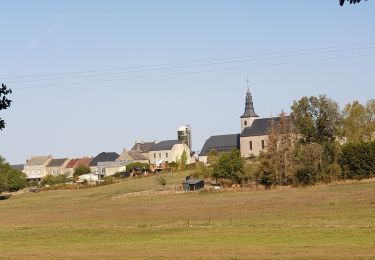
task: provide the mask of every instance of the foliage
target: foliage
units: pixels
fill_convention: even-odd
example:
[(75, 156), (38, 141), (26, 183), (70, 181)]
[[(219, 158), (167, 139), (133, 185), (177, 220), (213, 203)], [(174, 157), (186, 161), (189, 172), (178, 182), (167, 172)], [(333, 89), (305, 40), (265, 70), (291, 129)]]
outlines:
[[(349, 4), (355, 4), (360, 2), (362, 0), (346, 0), (346, 1), (351, 3)], [(345, 0), (339, 0), (340, 5), (343, 6), (345, 2)], [(366, 1), (368, 0), (364, 0)]]
[(261, 158), (263, 160), (269, 160), (273, 167), (272, 166), (273, 184), (279, 184), (285, 185), (291, 183), (293, 171), (293, 150), (296, 137), (293, 126), (291, 120), (287, 119), (283, 111), (277, 123), (272, 122), (269, 136), (268, 135), (267, 149), (265, 153)]
[(133, 162), (135, 163), (131, 163), (127, 165), (126, 166), (126, 170), (129, 172), (136, 171), (140, 171), (144, 172), (145, 171), (149, 171), (150, 169), (150, 165), (147, 163)]
[(291, 107), (292, 111), (291, 115), (293, 123), (297, 130), (301, 135), (300, 141), (303, 143), (315, 143), (313, 142), (321, 143), (334, 141), (341, 127), (342, 122), (342, 118), (340, 113), (338, 104), (330, 99), (325, 95), (321, 95), (318, 97), (303, 97), (298, 101), (294, 101)]
[(346, 137), (347, 141), (351, 142), (370, 141), (372, 138), (375, 131), (375, 99), (372, 99), (367, 102), (366, 106), (361, 104), (357, 101), (355, 101), (346, 105), (343, 112), (343, 136)]
[(240, 182), (241, 180), (240, 176), (242, 175), (243, 171), (244, 164), (244, 160), (241, 156), (240, 152), (238, 149), (234, 149), (231, 151), (226, 153), (222, 153), (220, 154), (218, 162), (214, 165), (213, 166), (213, 172), (212, 177), (217, 178), (229, 179), (235, 182)]
[(353, 178), (355, 179), (368, 178), (374, 176), (375, 172), (375, 141), (370, 142), (350, 143), (345, 144), (342, 148), (342, 153), (339, 161), (341, 166), (343, 170), (343, 177), (351, 179)]
[[(8, 95), (12, 93), (12, 90), (7, 88), (6, 85), (2, 84), (0, 90), (0, 110), (4, 110), (10, 107), (12, 102), (11, 100), (7, 98), (7, 94)], [(0, 129), (1, 131), (4, 127), (5, 129), (5, 122), (4, 120), (0, 118)]]
[(48, 175), (43, 178), (41, 182), (42, 187), (43, 186), (48, 185), (52, 185), (65, 183), (69, 181), (69, 180), (65, 174), (61, 174), (57, 175)]
[[(263, 185), (266, 189), (270, 189), (273, 183), (274, 184), (275, 183), (275, 179), (274, 178), (275, 174), (274, 164), (273, 166), (270, 160), (262, 160), (261, 158), (259, 166), (259, 183)], [(264, 156), (264, 154), (260, 155), (263, 156)]]
[(76, 178), (79, 176), (84, 175), (82, 174), (87, 174), (91, 172), (90, 168), (84, 165), (81, 165), (77, 167), (74, 172), (73, 176)]
[(296, 184), (299, 184), (304, 186), (311, 185), (315, 184), (317, 181), (317, 170), (312, 167), (305, 166), (296, 170)]
[(213, 165), (217, 164), (217, 163), (219, 159), (219, 155), (217, 151), (213, 150), (209, 152), (207, 156), (207, 162), (209, 165)]
[(180, 165), (180, 167), (179, 165), (180, 169), (184, 169), (186, 166), (188, 158), (188, 154), (187, 154), (186, 150), (184, 150), (179, 161)]
[(156, 179), (156, 182), (160, 185), (165, 186), (167, 184), (167, 180), (164, 176), (159, 174), (160, 175), (157, 175), (155, 179)]
[(13, 192), (23, 188), (26, 186), (26, 175), (20, 171), (13, 169), (5, 160), (5, 159), (0, 156), (0, 193), (6, 191)]
[(195, 170), (193, 174), (194, 177), (197, 178), (201, 177), (206, 178), (210, 177), (212, 174), (212, 167), (209, 167), (202, 162), (198, 162), (200, 163), (196, 163), (195, 168)]

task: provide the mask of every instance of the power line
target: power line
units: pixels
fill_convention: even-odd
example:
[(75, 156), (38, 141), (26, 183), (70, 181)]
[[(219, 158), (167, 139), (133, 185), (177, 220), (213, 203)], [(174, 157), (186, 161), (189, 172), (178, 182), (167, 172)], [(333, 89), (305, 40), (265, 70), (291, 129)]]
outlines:
[(48, 78), (36, 79), (27, 80), (13, 81), (7, 82), (8, 84), (25, 83), (35, 82), (50, 81), (68, 79), (88, 78), (95, 77), (109, 76), (126, 74), (130, 74), (151, 71), (155, 71), (177, 69), (182, 69), (198, 67), (202, 67), (222, 65), (238, 63), (242, 63), (259, 61), (279, 59), (292, 58), (304, 56), (317, 55), (326, 54), (330, 54), (349, 51), (367, 50), (369, 49), (371, 50), (375, 48), (375, 45), (370, 47), (354, 48), (350, 49), (340, 50), (331, 50), (315, 52), (309, 52), (287, 55), (283, 55), (260, 58), (250, 59), (246, 58), (238, 60), (227, 61), (221, 62), (215, 62), (198, 64), (178, 66), (173, 66), (162, 68), (154, 68), (138, 70), (120, 72), (112, 73), (103, 73), (84, 75), (69, 76)]
[[(145, 68), (144, 69), (150, 68), (150, 70), (158, 70), (163, 69), (157, 67), (167, 67), (166, 69), (170, 69), (167, 66), (174, 66), (184, 64), (190, 64), (206, 62), (211, 62), (218, 61), (217, 64), (221, 61), (229, 60), (238, 59), (247, 59), (259, 57), (271, 56), (270, 59), (271, 59), (276, 55), (286, 55), (290, 53), (300, 53), (316, 51), (323, 50), (346, 48), (352, 47), (356, 47), (348, 50), (353, 50), (366, 49), (375, 47), (375, 43), (369, 42), (371, 43), (341, 45), (337, 46), (305, 49), (292, 51), (276, 52), (267, 53), (263, 54), (259, 54), (240, 56), (221, 58), (204, 59), (198, 60), (166, 63), (150, 65), (145, 65), (122, 67), (108, 69), (88, 70), (58, 73), (44, 74), (14, 76), (10, 76), (2, 77), (3, 80), (13, 79), (34, 78), (47, 77), (63, 75), (69, 75), (89, 73), (96, 73), (100, 72), (113, 71), (135, 69)], [(327, 52), (332, 52), (347, 51), (344, 49), (342, 50), (333, 50)], [(308, 54), (293, 54), (297, 56), (300, 55), (310, 55)], [(80, 77), (90, 76), (92, 75), (84, 75), (80, 76), (75, 76)], [(191, 66), (200, 66), (199, 64), (197, 65), (190, 65)], [(368, 45), (370, 47), (364, 47)], [(358, 46), (363, 46), (359, 48)], [(64, 77), (60, 79), (65, 79)], [(185, 65), (188, 67), (189, 65)], [(157, 69), (151, 69), (156, 68)]]
[(311, 60), (284, 62), (269, 64), (249, 66), (238, 67), (217, 69), (211, 70), (207, 70), (188, 72), (174, 73), (154, 75), (119, 78), (103, 80), (89, 81), (78, 82), (67, 84), (64, 83), (44, 85), (25, 87), (18, 87), (12, 88), (15, 90), (19, 90), (41, 88), (45, 88), (61, 86), (68, 87), (76, 85), (99, 83), (111, 82), (128, 80), (139, 79), (157, 78), (166, 77), (186, 75), (197, 74), (212, 72), (225, 71), (245, 69), (265, 67), (285, 65), (300, 63), (305, 63), (325, 61), (334, 61), (343, 59), (364, 57), (375, 56), (375, 53), (371, 53), (369, 54), (357, 55), (338, 57), (328, 58), (324, 58)]

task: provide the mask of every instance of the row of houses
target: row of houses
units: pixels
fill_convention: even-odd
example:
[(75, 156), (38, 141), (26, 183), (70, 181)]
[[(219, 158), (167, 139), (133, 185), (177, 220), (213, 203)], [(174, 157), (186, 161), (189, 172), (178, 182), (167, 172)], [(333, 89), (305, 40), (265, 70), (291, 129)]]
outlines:
[(174, 162), (181, 158), (184, 150), (188, 156), (187, 164), (195, 161), (195, 160), (189, 146), (181, 140), (165, 140), (167, 141), (153, 142), (136, 142), (131, 150), (124, 149), (121, 154), (114, 152), (102, 152), (93, 157), (71, 158), (54, 158), (50, 155), (46, 156), (32, 156), (27, 160), (25, 164), (11, 166), (14, 168), (23, 171), (29, 180), (39, 181), (47, 175), (55, 175), (64, 174), (69, 177), (73, 177), (74, 171), (80, 166), (85, 166), (90, 168), (91, 174), (97, 175), (97, 179), (113, 175), (118, 172), (124, 172), (128, 164), (137, 162), (141, 163), (160, 164)]

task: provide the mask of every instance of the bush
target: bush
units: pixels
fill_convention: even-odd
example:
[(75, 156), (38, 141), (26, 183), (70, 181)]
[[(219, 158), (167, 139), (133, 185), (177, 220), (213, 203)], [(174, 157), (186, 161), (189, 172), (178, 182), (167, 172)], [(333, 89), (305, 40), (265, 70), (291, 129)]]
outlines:
[(197, 178), (201, 177), (206, 178), (210, 177), (212, 174), (212, 168), (205, 165), (204, 163), (200, 162), (195, 164), (195, 170), (193, 174), (194, 177)]
[(136, 171), (136, 172), (140, 172), (149, 171), (150, 169), (150, 165), (146, 163), (134, 162), (135, 163), (131, 163), (126, 166), (126, 170), (129, 172)]
[(80, 176), (84, 174), (87, 174), (91, 172), (90, 168), (86, 166), (82, 165), (78, 166), (75, 170), (73, 174), (74, 178), (78, 178), (76, 177)]
[(213, 173), (212, 175), (214, 178), (229, 179), (233, 181), (238, 183), (241, 181), (241, 177), (243, 172), (244, 163), (244, 159), (242, 158), (239, 150), (234, 148), (231, 152), (225, 153), (220, 154), (218, 161), (214, 166), (213, 164)]
[(329, 182), (340, 179), (342, 176), (342, 170), (340, 165), (336, 163), (329, 164), (326, 170), (326, 173), (324, 174), (323, 179), (324, 181)]
[(156, 175), (156, 182), (160, 185), (164, 186), (168, 183), (167, 182), (166, 178), (162, 175), (158, 175), (157, 177)]
[(368, 178), (374, 176), (375, 172), (375, 141), (370, 142), (350, 143), (345, 144), (342, 148), (342, 152), (340, 157), (339, 162), (343, 170), (343, 177), (351, 179), (357, 179)]
[(61, 175), (55, 175), (57, 176), (52, 175), (48, 175), (43, 178), (41, 182), (42, 187), (43, 186), (48, 185), (53, 185), (65, 183), (69, 181), (69, 179), (63, 174), (59, 174)]
[(296, 183), (301, 185), (304, 186), (313, 185), (316, 183), (317, 179), (317, 174), (316, 170), (312, 167), (302, 167), (296, 171), (296, 176), (295, 174), (296, 179)]

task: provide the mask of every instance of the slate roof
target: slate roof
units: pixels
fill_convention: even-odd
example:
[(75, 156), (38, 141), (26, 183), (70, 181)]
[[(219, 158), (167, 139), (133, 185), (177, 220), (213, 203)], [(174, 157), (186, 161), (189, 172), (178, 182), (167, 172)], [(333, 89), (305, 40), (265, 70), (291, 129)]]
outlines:
[(36, 157), (32, 157), (26, 162), (26, 166), (37, 166), (45, 164), (50, 158), (50, 156), (34, 156)]
[(10, 165), (11, 167), (12, 168), (16, 170), (21, 171), (24, 169), (24, 164), (20, 164), (16, 165)]
[(126, 160), (126, 156), (128, 155), (134, 160), (148, 160), (141, 152), (137, 151), (124, 151), (117, 160)]
[(137, 151), (143, 153), (147, 153), (151, 150), (152, 146), (156, 143), (154, 142), (143, 142), (141, 143), (136, 143), (131, 150), (132, 151)]
[(218, 153), (222, 152), (226, 152), (230, 151), (235, 148), (239, 149), (240, 147), (240, 134), (230, 134), (226, 135), (220, 135), (212, 136), (208, 139), (206, 141), (199, 155), (200, 156), (207, 156), (210, 151), (217, 151)]
[(89, 165), (90, 167), (95, 166), (97, 166), (98, 162), (106, 162), (115, 161), (119, 156), (120, 155), (115, 152), (102, 152), (92, 159)]
[(167, 141), (162, 141), (154, 144), (151, 149), (150, 151), (158, 151), (167, 150), (171, 150), (175, 144), (180, 144), (181, 142), (177, 140), (165, 140)]
[[(244, 128), (241, 134), (241, 137), (258, 136), (264, 135), (268, 135), (270, 131), (272, 123), (276, 125), (280, 122), (280, 117), (273, 117), (271, 118), (267, 118), (255, 119), (252, 124), (251, 126)], [(290, 116), (285, 116), (286, 120), (289, 120)]]
[(66, 162), (67, 158), (62, 158), (60, 159), (52, 159), (48, 164), (46, 167), (59, 167), (64, 166), (62, 165)]
[(249, 89), (248, 88), (246, 95), (245, 109), (244, 114), (240, 117), (242, 118), (255, 117), (259, 117), (255, 112), (253, 104), (252, 96)]

